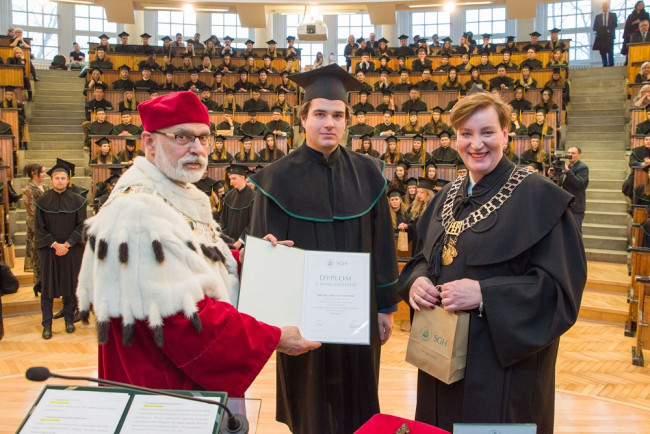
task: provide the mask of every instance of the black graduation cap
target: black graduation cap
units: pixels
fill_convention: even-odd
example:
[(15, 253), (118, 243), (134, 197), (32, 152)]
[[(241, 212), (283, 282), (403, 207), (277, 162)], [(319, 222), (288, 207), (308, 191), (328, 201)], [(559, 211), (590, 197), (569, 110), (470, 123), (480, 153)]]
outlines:
[(99, 89), (104, 90), (108, 89), (108, 85), (104, 83), (97, 83), (94, 87), (94, 89)]
[(450, 37), (446, 37), (441, 40), (444, 42), (453, 42), (451, 38)]
[(520, 67), (521, 70), (526, 69), (530, 70), (532, 68), (529, 65), (525, 64), (521, 66)]
[(472, 66), (469, 71), (470, 73), (475, 71), (475, 70), (480, 72), (480, 69), (476, 66)]
[(288, 92), (284, 89), (282, 88), (278, 88), (280, 89), (277, 89), (276, 93), (279, 94), (285, 94)]
[(106, 143), (109, 144), (111, 143), (109, 139), (105, 137), (101, 137), (101, 138), (95, 141), (95, 145), (96, 144), (100, 146)]
[(232, 164), (229, 168), (229, 173), (237, 175), (246, 176), (248, 169), (249, 168), (245, 165), (241, 164)]
[(397, 56), (398, 61), (399, 60), (403, 60), (404, 61), (406, 60), (406, 56), (404, 55), (401, 55)]
[(272, 56), (267, 53), (266, 52), (263, 56), (263, 59), (267, 59), (268, 58), (272, 60), (273, 58)]
[(382, 57), (381, 55), (380, 60), (385, 59), (388, 61), (390, 60), (390, 57), (388, 55), (384, 54), (382, 54)]
[(502, 50), (502, 54), (508, 53), (508, 54), (512, 55), (512, 50), (508, 49), (509, 48), (505, 48)]
[(418, 115), (418, 111), (416, 110), (410, 110), (408, 113), (408, 115), (409, 117), (414, 115), (416, 116)]
[[(364, 115), (366, 114), (366, 111), (362, 109), (360, 109), (354, 112), (354, 114), (355, 116)], [(647, 106), (650, 107), (650, 105)]]
[(538, 133), (530, 133), (529, 135), (531, 139), (535, 138), (537, 139), (541, 139), (541, 135)]
[(145, 32), (146, 33), (141, 34), (140, 37), (143, 38), (151, 38), (151, 34), (150, 36), (149, 34)]
[(529, 36), (538, 37), (542, 35), (539, 32), (535, 31), (534, 31), (528, 35), (531, 35)]
[(107, 39), (107, 40), (111, 38), (105, 34), (101, 34), (103, 35), (98, 36), (98, 39)]
[(480, 53), (480, 56), (484, 56), (488, 57), (490, 56), (490, 52), (486, 50), (485, 50)]
[(421, 176), (418, 180), (418, 188), (422, 188), (434, 191), (435, 185), (434, 181), (430, 179), (422, 177)]
[(190, 58), (192, 57), (190, 53), (183, 53), (181, 57), (184, 59), (186, 58)]
[(255, 117), (257, 114), (258, 113), (254, 110), (249, 110), (247, 113), (249, 117)]
[(215, 143), (216, 142), (225, 142), (225, 137), (221, 135), (218, 135), (214, 136)]
[(421, 52), (425, 52), (426, 54), (426, 48), (424, 47), (419, 47), (417, 50), (418, 55)]
[(413, 177), (411, 177), (407, 179), (405, 183), (408, 186), (416, 186), (418, 185), (418, 181), (417, 178)]
[(393, 187), (387, 192), (387, 196), (390, 198), (391, 197), (401, 197), (405, 192), (395, 187)]
[(91, 69), (91, 73), (96, 72), (94, 71), (99, 71), (100, 75), (103, 73), (101, 69), (96, 67), (94, 67)]
[(271, 39), (272, 40), (266, 41), (266, 44), (270, 45), (272, 44), (276, 44), (277, 46), (277, 42), (275, 40)]
[(253, 44), (253, 46), (255, 42), (249, 39), (246, 41), (245, 40), (245, 44)]
[(119, 70), (123, 70), (123, 69), (128, 71), (132, 70), (131, 69), (128, 65), (124, 64), (122, 65), (117, 69)]
[(496, 65), (496, 69), (498, 69), (502, 67), (507, 69), (507, 65), (503, 63), (500, 63)]
[(232, 42), (235, 39), (229, 36), (226, 36), (222, 39), (227, 40)]
[(536, 113), (541, 112), (545, 114), (547, 113), (547, 110), (543, 107), (539, 106), (541, 107), (538, 107), (535, 111)]
[(208, 53), (204, 53), (201, 58), (203, 59), (207, 57), (210, 58), (211, 58), (210, 54)]
[(399, 36), (398, 39), (401, 40), (407, 39), (410, 37), (408, 36), (403, 34)]
[(261, 89), (260, 88), (259, 86), (255, 85), (251, 88), (252, 92), (257, 92), (259, 93)]
[(226, 96), (228, 94), (232, 94), (236, 93), (233, 91), (235, 90), (231, 88), (227, 88), (225, 91)]
[(563, 48), (558, 46), (559, 47), (554, 48), (553, 51), (553, 52), (557, 51), (561, 51), (559, 52), (563, 53), (566, 51)]
[(385, 139), (387, 143), (397, 143), (398, 139), (393, 135), (390, 135)]
[(296, 39), (295, 36), (287, 36), (286, 39), (287, 41), (291, 41)]
[(378, 42), (381, 42), (379, 43), (383, 42), (387, 44), (389, 43), (389, 41), (383, 37), (379, 39)]
[(520, 84), (520, 85), (515, 86), (514, 90), (517, 91), (515, 90), (521, 89), (525, 91), (525, 90), (524, 86)]
[(142, 71), (148, 70), (150, 71), (152, 70), (151, 66), (150, 66), (146, 64), (144, 65), (139, 69)]
[(405, 172), (406, 171), (410, 168), (410, 164), (406, 161), (405, 160), (401, 160), (396, 163), (396, 166), (400, 166), (404, 168)]
[(276, 107), (273, 107), (271, 111), (274, 113), (276, 112), (281, 113), (282, 113), (283, 109), (278, 106), (274, 106)]
[(449, 137), (451, 136), (449, 132), (445, 130), (443, 130), (439, 135), (440, 138), (445, 137)]
[(106, 50), (107, 49), (103, 46), (99, 46), (94, 50), (99, 51), (105, 52)]
[(205, 91), (209, 92), (211, 91), (210, 87), (206, 84), (207, 85), (202, 86), (200, 90), (202, 91), (200, 92), (207, 92)]
[(366, 140), (370, 140), (372, 136), (371, 134), (364, 134), (359, 138), (363, 141)]
[(448, 71), (449, 72), (453, 70), (453, 71), (458, 72), (458, 68), (455, 66), (451, 66)]
[(249, 142), (252, 141), (252, 137), (248, 135), (244, 135), (240, 140), (241, 143)]
[(443, 53), (442, 55), (441, 53), (441, 58), (449, 58), (450, 56), (450, 54), (448, 53)]
[(460, 163), (456, 165), (457, 172), (459, 170), (467, 170), (467, 168), (465, 164), (464, 163)]
[(172, 40), (171, 37), (167, 36), (163, 36), (165, 37), (161, 38), (162, 41), (170, 41)]
[[(120, 112), (121, 115), (129, 114), (130, 116), (131, 112), (130, 110), (125, 108), (121, 111)], [(96, 111), (98, 111), (97, 109)]]
[(196, 73), (197, 75), (199, 72), (199, 70), (195, 67), (193, 67), (188, 70), (188, 73), (192, 74)]
[(369, 91), (364, 88), (364, 89), (359, 90), (358, 94), (360, 95), (364, 94), (369, 95), (370, 93)]
[(263, 72), (268, 74), (268, 70), (266, 68), (262, 67), (257, 70), (257, 74), (263, 73)]
[(507, 42), (514, 42), (515, 38), (515, 36), (507, 36)]
[(488, 33), (485, 33), (481, 35), (483, 39), (484, 38), (488, 38), (488, 39), (492, 37), (492, 35)]
[(552, 69), (552, 74), (560, 74), (561, 70), (561, 68), (557, 68), (557, 67)]
[(129, 37), (130, 35), (126, 32), (124, 31), (119, 34), (117, 35), (120, 37), (125, 37), (123, 36)]
[(384, 68), (382, 68), (378, 71), (380, 75), (383, 74), (385, 74), (390, 75), (388, 70)]
[(434, 112), (442, 113), (444, 112), (444, 108), (440, 107), (441, 106), (436, 106), (431, 109), (433, 113)]
[(420, 37), (420, 35), (415, 35), (414, 34), (413, 39), (419, 39)]
[(543, 164), (537, 161), (532, 161), (527, 164), (527, 166), (532, 167), (536, 170), (538, 171), (542, 171), (543, 169)]
[[(392, 92), (388, 89), (386, 89), (382, 91), (382, 95), (385, 96), (392, 96)], [(650, 105), (649, 106), (650, 108)]]
[(55, 165), (47, 172), (48, 176), (52, 177), (54, 173), (61, 172), (66, 173), (70, 177), (74, 176), (74, 170), (75, 166), (74, 164), (61, 159), (57, 158)]
[(555, 27), (548, 32), (553, 33), (557, 33), (561, 32), (561, 29), (559, 29)]
[[(136, 145), (136, 140), (134, 139), (126, 139), (125, 144), (125, 146), (131, 146), (135, 147)], [(111, 170), (113, 170), (112, 168)]]
[(245, 57), (246, 61), (247, 60), (250, 58), (254, 58), (254, 55), (250, 54), (247, 54)]
[(420, 141), (420, 142), (424, 141), (424, 137), (420, 134), (415, 134), (417, 135), (413, 136), (413, 140), (416, 141)]
[(360, 90), (364, 88), (363, 84), (335, 63), (327, 66), (291, 76), (291, 80), (305, 89), (304, 102), (317, 98), (323, 98), (331, 100), (339, 100), (347, 103), (347, 92), (351, 91)]
[(394, 110), (390, 109), (385, 109), (387, 110), (384, 110), (383, 114), (390, 114), (392, 117), (394, 114)]
[(410, 84), (408, 88), (409, 90), (409, 91), (414, 89), (419, 90), (419, 88), (417, 84), (411, 84), (411, 86)]
[(418, 43), (425, 43), (427, 42), (427, 38), (420, 38), (418, 41)]
[[(5, 92), (15, 92), (15, 87), (13, 86), (5, 86)], [(650, 107), (649, 105), (648, 107)]]
[(119, 178), (121, 177), (122, 173), (122, 169), (120, 168), (114, 168), (110, 169), (110, 174), (108, 178), (103, 182), (112, 184), (116, 183)]
[(359, 43), (363, 42), (365, 40), (363, 39), (365, 38), (361, 37), (357, 39), (356, 42)]

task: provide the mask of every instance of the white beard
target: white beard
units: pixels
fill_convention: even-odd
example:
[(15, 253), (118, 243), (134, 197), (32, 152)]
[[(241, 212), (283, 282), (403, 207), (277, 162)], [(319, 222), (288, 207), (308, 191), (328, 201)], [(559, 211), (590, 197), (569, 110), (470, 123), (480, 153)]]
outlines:
[[(187, 156), (179, 159), (176, 166), (168, 159), (166, 154), (161, 145), (157, 143), (154, 163), (165, 176), (175, 181), (189, 183), (196, 183), (201, 179), (207, 167), (208, 162), (206, 157), (198, 156)], [(192, 171), (188, 171), (184, 169), (184, 164), (188, 163), (198, 163), (202, 166), (200, 170)]]

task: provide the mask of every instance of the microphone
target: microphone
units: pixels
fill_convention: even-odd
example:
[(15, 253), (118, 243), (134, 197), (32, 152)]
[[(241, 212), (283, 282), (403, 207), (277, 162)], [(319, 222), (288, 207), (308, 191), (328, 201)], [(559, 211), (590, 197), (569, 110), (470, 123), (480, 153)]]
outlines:
[(249, 431), (249, 425), (245, 416), (238, 414), (233, 414), (227, 406), (219, 402), (201, 398), (178, 394), (171, 392), (153, 389), (135, 385), (109, 380), (80, 376), (69, 376), (57, 374), (52, 372), (46, 367), (29, 367), (25, 374), (26, 378), (31, 381), (40, 382), (44, 381), (50, 378), (56, 378), (68, 380), (75, 380), (86, 381), (134, 390), (147, 393), (154, 395), (161, 395), (200, 402), (208, 404), (216, 405), (224, 409), (227, 415), (227, 421), (226, 426), (221, 427), (221, 433), (228, 434), (247, 434)]

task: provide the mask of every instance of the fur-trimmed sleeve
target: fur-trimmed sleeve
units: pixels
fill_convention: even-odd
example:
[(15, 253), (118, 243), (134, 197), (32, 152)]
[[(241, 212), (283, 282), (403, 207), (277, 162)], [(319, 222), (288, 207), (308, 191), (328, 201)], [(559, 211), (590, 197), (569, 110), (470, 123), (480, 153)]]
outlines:
[[(220, 237), (209, 241), (192, 230), (189, 223), (176, 211), (155, 195), (143, 193), (135, 193), (116, 198), (95, 216), (87, 221), (86, 230), (87, 243), (80, 272), (77, 292), (80, 310), (87, 313), (92, 303), (98, 323), (98, 331), (100, 343), (105, 337), (109, 319), (121, 317), (125, 327), (132, 326), (135, 320), (147, 320), (153, 330), (161, 328), (164, 318), (180, 313), (197, 321), (196, 327), (198, 332), (197, 304), (206, 295), (211, 298), (227, 302), (235, 301), (238, 293), (237, 265), (225, 242)], [(161, 332), (159, 344), (163, 344)]]

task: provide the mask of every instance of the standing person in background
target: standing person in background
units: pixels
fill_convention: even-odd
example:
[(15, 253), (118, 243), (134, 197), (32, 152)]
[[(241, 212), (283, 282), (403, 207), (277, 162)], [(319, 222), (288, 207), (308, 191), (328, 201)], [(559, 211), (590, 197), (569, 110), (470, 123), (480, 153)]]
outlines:
[[(650, 19), (650, 14), (645, 10), (643, 1), (637, 1), (633, 10), (627, 18), (624, 29), (623, 38), (623, 43), (621, 51), (621, 54), (627, 56), (628, 52), (627, 44), (631, 41), (633, 36), (640, 32), (639, 25), (641, 21)], [(627, 66), (627, 57), (625, 63)]]
[(37, 296), (40, 291), (41, 271), (39, 255), (39, 249), (36, 247), (34, 227), (35, 201), (41, 197), (48, 188), (43, 183), (47, 176), (44, 166), (36, 163), (26, 164), (23, 170), (24, 177), (31, 179), (29, 183), (24, 189), (22, 193), (27, 215), (26, 220), (26, 243), (24, 269), (25, 272), (33, 271), (34, 295)]
[[(566, 162), (565, 170), (560, 177), (560, 186), (575, 197), (575, 201), (571, 209), (573, 215), (579, 229), (582, 233), (582, 223), (586, 209), (586, 192), (589, 182), (589, 168), (584, 162), (580, 161), (581, 155), (581, 149), (577, 147), (570, 147), (567, 151), (567, 156), (571, 158)], [(553, 171), (549, 168), (549, 174), (552, 175)]]
[(82, 230), (86, 216), (87, 199), (67, 188), (73, 170), (66, 164), (58, 160), (56, 165), (46, 173), (51, 177), (53, 189), (46, 191), (35, 203), (35, 244), (39, 250), (41, 273), (41, 305), (43, 332), (42, 336), (45, 340), (52, 338), (53, 298), (63, 297), (63, 315), (65, 319), (65, 329), (67, 333), (75, 332), (74, 315), (77, 304), (77, 298), (75, 293), (83, 252)]
[(355, 41), (354, 35), (349, 35), (347, 44), (345, 45), (344, 52), (344, 56), (346, 60), (346, 71), (350, 71), (351, 63), (351, 58), (355, 52), (359, 47), (359, 46)]
[(603, 67), (610, 67), (614, 66), (613, 52), (615, 31), (617, 26), (617, 17), (615, 13), (609, 12), (609, 6), (607, 2), (602, 2), (602, 13), (597, 15), (594, 20), (593, 26), (593, 30), (596, 34), (593, 46), (593, 51), (599, 51), (602, 59)]

